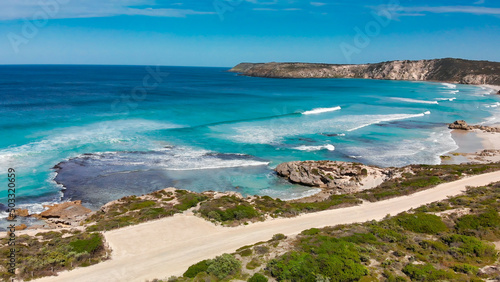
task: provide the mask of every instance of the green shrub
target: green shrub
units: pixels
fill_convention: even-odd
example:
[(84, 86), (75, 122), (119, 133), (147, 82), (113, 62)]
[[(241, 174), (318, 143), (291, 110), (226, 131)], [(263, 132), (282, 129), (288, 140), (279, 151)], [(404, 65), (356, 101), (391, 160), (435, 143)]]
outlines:
[(156, 205), (156, 201), (153, 201), (149, 200), (151, 201), (134, 202), (130, 204), (130, 210), (145, 209), (143, 208), (151, 207), (155, 205)]
[(453, 266), (450, 268), (457, 272), (468, 274), (475, 275), (478, 273), (479, 269), (478, 267), (468, 264), (458, 264)]
[(207, 199), (208, 197), (203, 195), (191, 193), (188, 192), (183, 190), (176, 190), (177, 195), (180, 203), (173, 207), (181, 211), (189, 210), (187, 209), (197, 206), (198, 203), (203, 201)]
[(353, 243), (358, 244), (366, 244), (364, 243), (374, 244), (378, 242), (377, 238), (373, 234), (369, 233), (356, 233), (350, 236), (344, 237), (343, 236), (342, 240)]
[(437, 185), (441, 183), (442, 182), (440, 178), (436, 176), (423, 176), (425, 177), (413, 178), (412, 179), (405, 181), (404, 181), (399, 184), (403, 187), (407, 187), (424, 188)]
[(477, 230), (481, 228), (487, 229), (494, 228), (500, 228), (500, 216), (496, 210), (489, 208), (486, 212), (476, 215), (464, 215), (458, 219), (455, 228), (461, 233), (470, 230)]
[(249, 282), (268, 282), (268, 278), (265, 276), (259, 273), (255, 273), (252, 277), (247, 280)]
[(233, 256), (229, 254), (224, 254), (217, 257), (209, 262), (209, 267), (208, 265), (207, 271), (209, 274), (213, 274), (215, 276), (219, 279), (223, 279), (231, 275), (235, 274), (239, 271), (241, 267), (241, 263)]
[(89, 239), (84, 239), (76, 240), (72, 242), (70, 242), (70, 245), (75, 252), (78, 253), (83, 253), (85, 252), (90, 254), (95, 252), (97, 250), (103, 246), (103, 243), (100, 235), (95, 233), (91, 235)]
[(288, 238), (283, 234), (280, 233), (278, 234), (273, 235), (272, 239), (270, 240), (274, 241), (277, 241), (282, 240)]
[(470, 236), (453, 234), (442, 238), (443, 242), (450, 246), (450, 251), (455, 258), (459, 259), (469, 257), (473, 257), (494, 258), (496, 253), (493, 246), (482, 241), (476, 238)]
[(273, 277), (280, 281), (284, 280), (299, 281), (316, 281), (317, 275), (321, 275), (333, 281), (357, 281), (362, 277), (368, 274), (367, 270), (364, 266), (360, 264), (361, 260), (360, 255), (357, 248), (354, 244), (337, 239), (324, 236), (315, 236), (302, 239), (300, 246), (301, 251), (295, 251), (289, 252), (269, 262), (267, 267)]
[(193, 278), (197, 275), (202, 272), (207, 272), (210, 260), (203, 260), (189, 267), (187, 270), (183, 275), (184, 277)]
[(436, 269), (432, 264), (419, 265), (409, 264), (404, 267), (402, 271), (411, 278), (412, 281), (435, 281), (453, 279), (453, 275), (447, 271), (441, 270)]
[(250, 270), (256, 269), (258, 267), (262, 264), (260, 260), (256, 258), (253, 258), (248, 264), (247, 262), (246, 268)]
[(248, 248), (246, 249), (245, 249), (239, 252), (240, 256), (245, 257), (252, 255), (253, 252), (252, 249)]
[(439, 216), (423, 213), (408, 214), (404, 213), (404, 214), (396, 216), (394, 219), (398, 225), (409, 231), (412, 231), (418, 233), (435, 234), (446, 231), (447, 227), (444, 223)]
[(305, 230), (300, 233), (303, 235), (315, 235), (321, 232), (321, 230), (317, 228), (310, 228), (312, 229)]

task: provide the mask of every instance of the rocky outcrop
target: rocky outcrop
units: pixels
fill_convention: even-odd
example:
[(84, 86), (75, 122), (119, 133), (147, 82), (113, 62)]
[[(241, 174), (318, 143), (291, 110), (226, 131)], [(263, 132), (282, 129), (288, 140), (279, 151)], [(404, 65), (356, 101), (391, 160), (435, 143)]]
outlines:
[(50, 223), (68, 225), (72, 225), (75, 223), (80, 221), (85, 218), (87, 214), (91, 213), (91, 210), (81, 205), (81, 201), (77, 200), (79, 201), (65, 202), (48, 206), (43, 206), (49, 209), (39, 214), (39, 218), (44, 219)]
[(473, 130), (473, 127), (469, 125), (463, 120), (458, 120), (448, 126), (450, 128), (448, 129), (459, 130)]
[(468, 131), (476, 129), (488, 132), (500, 132), (500, 128), (481, 125), (469, 125), (463, 120), (458, 120), (451, 124), (449, 124), (449, 129), (458, 130), (464, 130)]
[(500, 63), (496, 62), (482, 61), (474, 61), (449, 58), (444, 59), (411, 61), (394, 61), (372, 64), (348, 65), (322, 64), (298, 63), (241, 63), (228, 71), (235, 72), (248, 76), (275, 78), (355, 78), (397, 80), (426, 81), (437, 81), (453, 83), (469, 84), (478, 85), (483, 84), (500, 85)]
[(354, 163), (341, 162), (337, 161), (297, 161), (279, 164), (275, 170), (279, 176), (285, 177), (291, 182), (314, 187), (324, 188), (329, 190), (333, 190), (337, 193), (351, 193), (376, 187), (385, 181), (394, 177), (394, 171), (391, 169), (386, 169)]

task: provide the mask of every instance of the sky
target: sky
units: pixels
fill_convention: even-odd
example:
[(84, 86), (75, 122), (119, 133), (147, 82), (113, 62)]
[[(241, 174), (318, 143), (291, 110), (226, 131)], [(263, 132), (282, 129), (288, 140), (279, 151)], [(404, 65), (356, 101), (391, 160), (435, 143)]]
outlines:
[(372, 63), (391, 60), (409, 60), (451, 57), (479, 60), (500, 61), (500, 0), (423, 1), (415, 0), (337, 0), (330, 1), (322, 0), (132, 0), (5, 0), (0, 3), (0, 64), (73, 64), (211, 66), (229, 67), (242, 62), (314, 62), (343, 64), (348, 63)]

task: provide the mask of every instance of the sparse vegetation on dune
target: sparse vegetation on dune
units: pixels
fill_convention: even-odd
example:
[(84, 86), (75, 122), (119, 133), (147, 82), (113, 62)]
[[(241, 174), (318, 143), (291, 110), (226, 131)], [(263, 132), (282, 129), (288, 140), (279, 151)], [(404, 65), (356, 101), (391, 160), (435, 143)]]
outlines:
[[(497, 259), (497, 254), (489, 241), (500, 241), (500, 184), (485, 187), (469, 189), (466, 194), (437, 203), (430, 204), (382, 221), (320, 229), (311, 229), (303, 232), (296, 238), (287, 238), (282, 234), (277, 234), (269, 241), (243, 247), (233, 254), (201, 262), (186, 271), (185, 277), (171, 277), (169, 281), (229, 280), (234, 279), (260, 281), (271, 278), (283, 281), (368, 281), (379, 279), (390, 281), (447, 279), (457, 281), (473, 281), (474, 277), (492, 277), (500, 273), (481, 271), (483, 266), (493, 264)], [(266, 196), (256, 196), (244, 198), (233, 193), (224, 194), (212, 192), (197, 193), (169, 188), (141, 196), (129, 196), (108, 204), (86, 219), (87, 229), (83, 232), (76, 231), (46, 232), (33, 237), (23, 235), (18, 237), (20, 277), (26, 280), (49, 275), (54, 275), (59, 271), (97, 263), (107, 258), (108, 254), (101, 235), (95, 231), (109, 230), (169, 216), (189, 210), (209, 220), (231, 226), (264, 219), (268, 217), (291, 217), (304, 213), (355, 205), (364, 200), (374, 201), (409, 194), (469, 175), (479, 174), (499, 170), (500, 163), (484, 165), (437, 166), (411, 166), (411, 171), (374, 189), (352, 194), (331, 195), (324, 200), (315, 202), (284, 201)], [(0, 261), (6, 263), (8, 248), (6, 239), (2, 239), (0, 250), (4, 254)], [(2, 268), (0, 276), (5, 279), (11, 276)]]
[[(478, 281), (500, 278), (500, 272), (496, 270), (485, 271), (489, 266), (498, 264), (498, 252), (492, 243), (500, 240), (500, 182), (485, 187), (471, 188), (464, 194), (447, 200), (423, 206), (411, 211), (387, 218), (382, 221), (306, 230), (294, 238), (287, 238), (283, 235), (275, 235), (271, 240), (240, 248), (233, 254), (242, 264), (251, 265), (235, 275), (226, 277), (224, 281), (233, 279), (253, 281), (265, 281), (271, 278), (281, 281)], [(187, 276), (176, 278), (180, 281), (200, 281), (207, 277), (205, 272), (192, 277)], [(257, 250), (267, 248), (264, 253)]]
[(185, 190), (167, 189), (163, 189), (141, 197), (135, 196), (128, 196), (114, 202), (105, 206), (99, 211), (87, 218), (86, 223), (95, 223), (88, 227), (86, 231), (101, 231), (114, 229), (174, 215), (196, 206), (200, 202), (209, 198), (203, 194), (193, 193)]
[(39, 233), (35, 236), (21, 235), (16, 238), (16, 257), (17, 261), (18, 275), (14, 276), (7, 272), (5, 268), (8, 262), (10, 249), (8, 245), (8, 239), (4, 238), (0, 240), (1, 245), (0, 250), (1, 255), (0, 260), (0, 264), (3, 268), (0, 273), (0, 278), (4, 281), (8, 281), (12, 277), (16, 277), (25, 281), (45, 276), (56, 275), (57, 271), (68, 270), (78, 267), (83, 267), (95, 264), (107, 259), (108, 255), (108, 251), (105, 246), (102, 235), (98, 233), (83, 233), (79, 231), (71, 231), (64, 230), (60, 232), (53, 231), (49, 232)]

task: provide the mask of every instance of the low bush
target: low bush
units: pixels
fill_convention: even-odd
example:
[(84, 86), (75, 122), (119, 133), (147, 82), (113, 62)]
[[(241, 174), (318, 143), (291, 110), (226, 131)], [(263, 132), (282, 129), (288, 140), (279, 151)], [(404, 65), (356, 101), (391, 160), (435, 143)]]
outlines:
[(192, 278), (196, 277), (199, 273), (203, 272), (207, 272), (208, 267), (210, 262), (210, 260), (203, 260), (189, 267), (185, 273), (182, 275), (185, 277)]
[(411, 278), (412, 281), (432, 281), (449, 280), (454, 278), (453, 274), (444, 270), (440, 270), (436, 269), (433, 265), (429, 264), (421, 265), (409, 264), (404, 267), (402, 271)]
[(252, 277), (247, 280), (249, 282), (268, 282), (268, 278), (265, 276), (259, 273), (255, 273)]
[(229, 254), (223, 254), (210, 261), (207, 270), (208, 274), (212, 274), (219, 279), (223, 279), (231, 275), (235, 274), (239, 271), (241, 267), (241, 263), (233, 256)]
[(435, 234), (446, 231), (448, 229), (446, 225), (439, 216), (423, 213), (408, 214), (404, 213), (404, 214), (396, 216), (393, 220), (400, 226), (409, 231), (418, 233)]

